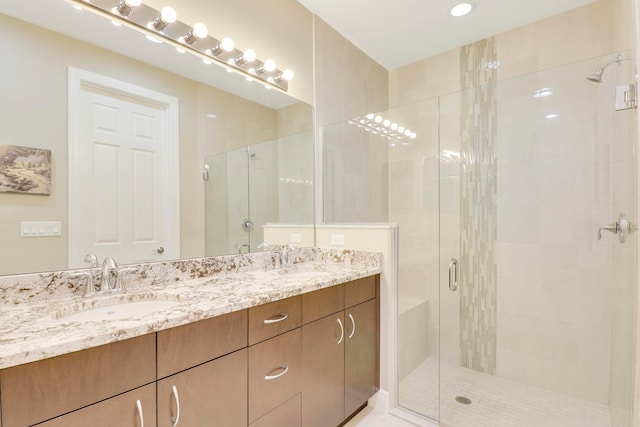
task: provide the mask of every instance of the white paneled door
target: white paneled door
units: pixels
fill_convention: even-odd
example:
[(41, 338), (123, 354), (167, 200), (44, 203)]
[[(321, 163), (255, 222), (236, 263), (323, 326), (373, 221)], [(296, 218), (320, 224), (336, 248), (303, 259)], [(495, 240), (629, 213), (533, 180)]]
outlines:
[(77, 95), (77, 124), (70, 148), (72, 153), (70, 168), (74, 176), (69, 197), (70, 215), (70, 266), (84, 266), (84, 256), (92, 251), (99, 260), (112, 256), (119, 264), (164, 260), (174, 256), (172, 245), (172, 227), (171, 186), (169, 112), (165, 105), (155, 103), (134, 95), (81, 83)]

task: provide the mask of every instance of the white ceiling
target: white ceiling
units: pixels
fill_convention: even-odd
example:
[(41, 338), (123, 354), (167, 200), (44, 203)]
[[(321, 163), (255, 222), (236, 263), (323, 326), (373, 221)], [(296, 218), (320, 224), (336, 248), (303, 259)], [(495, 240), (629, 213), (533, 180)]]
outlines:
[(471, 14), (461, 18), (454, 18), (449, 15), (449, 9), (460, 1), (454, 0), (297, 0), (304, 6), (322, 19), (368, 55), (387, 69), (391, 70), (490, 36), (596, 1), (597, 0), (473, 0), (477, 6)]

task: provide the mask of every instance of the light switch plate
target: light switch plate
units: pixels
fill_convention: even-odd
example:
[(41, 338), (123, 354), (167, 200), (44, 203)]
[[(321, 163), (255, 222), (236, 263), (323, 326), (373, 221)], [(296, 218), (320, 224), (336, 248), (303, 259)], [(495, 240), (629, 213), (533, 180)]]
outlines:
[(58, 236), (62, 236), (61, 222), (57, 221), (20, 221), (20, 237), (37, 237)]

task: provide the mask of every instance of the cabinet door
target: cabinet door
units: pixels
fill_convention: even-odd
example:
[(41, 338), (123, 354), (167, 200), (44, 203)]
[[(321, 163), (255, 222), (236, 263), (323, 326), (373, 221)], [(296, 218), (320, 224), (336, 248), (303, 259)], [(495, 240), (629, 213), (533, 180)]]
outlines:
[(345, 417), (349, 416), (364, 404), (375, 394), (377, 381), (377, 337), (378, 331), (376, 305), (376, 300), (374, 299), (345, 310), (345, 332), (346, 336), (345, 351)]
[(299, 394), (293, 398), (278, 407), (260, 418), (251, 424), (250, 427), (300, 427), (304, 424), (301, 423), (301, 395)]
[(59, 417), (38, 425), (42, 427), (111, 427), (115, 426), (124, 427), (156, 426), (156, 392), (155, 383), (140, 388)]
[(338, 426), (344, 419), (344, 345), (346, 337), (344, 326), (344, 314), (340, 312), (308, 324), (302, 327), (302, 363), (303, 369), (302, 380), (302, 426), (307, 427), (317, 427)]
[[(158, 420), (157, 427), (172, 426), (179, 409), (179, 426), (219, 426), (232, 427), (241, 426), (246, 427), (247, 423), (247, 350), (244, 349), (161, 380), (157, 384)], [(177, 400), (173, 391), (174, 385), (177, 393)]]

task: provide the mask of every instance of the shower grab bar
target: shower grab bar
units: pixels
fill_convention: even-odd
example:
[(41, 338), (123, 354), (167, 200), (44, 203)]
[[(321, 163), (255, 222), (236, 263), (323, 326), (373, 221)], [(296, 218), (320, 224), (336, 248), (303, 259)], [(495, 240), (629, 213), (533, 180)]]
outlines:
[(459, 265), (457, 260), (455, 259), (451, 259), (449, 265), (449, 289), (454, 292), (457, 290), (459, 284), (458, 279), (458, 267)]

